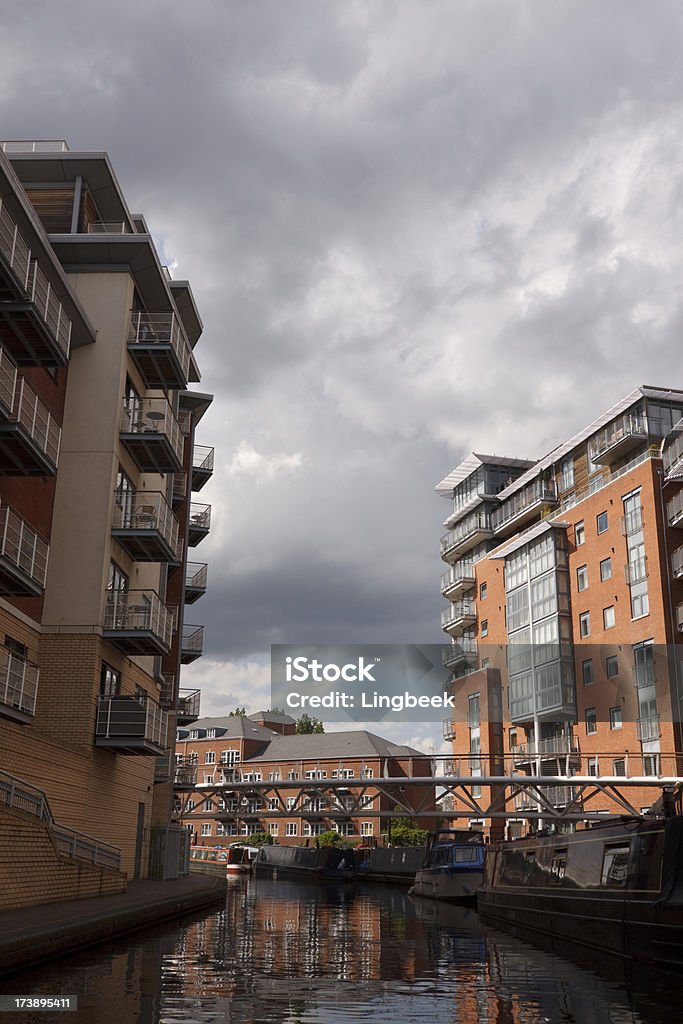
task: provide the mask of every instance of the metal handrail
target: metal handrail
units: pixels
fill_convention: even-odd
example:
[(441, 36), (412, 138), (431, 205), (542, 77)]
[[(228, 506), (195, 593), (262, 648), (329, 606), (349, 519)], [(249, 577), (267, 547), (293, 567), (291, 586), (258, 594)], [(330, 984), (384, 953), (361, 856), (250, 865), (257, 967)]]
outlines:
[(149, 631), (159, 638), (170, 648), (172, 633), (172, 616), (169, 610), (161, 601), (155, 591), (147, 590), (131, 590), (127, 591), (108, 591), (104, 620), (104, 629), (112, 631)]
[(195, 445), (193, 450), (192, 463), (192, 468), (202, 470), (208, 472), (213, 472), (214, 466), (214, 448), (209, 446)]
[(671, 557), (672, 561), (672, 568), (673, 574), (677, 577), (683, 573), (683, 545), (673, 552)]
[(13, 410), (17, 376), (17, 366), (5, 350), (0, 345), (0, 400), (9, 411)]
[(29, 289), (31, 300), (35, 305), (52, 334), (59, 347), (67, 359), (69, 354), (72, 324), (64, 309), (62, 302), (56, 296), (48, 279), (35, 260), (32, 265), (32, 272), (29, 278)]
[(211, 504), (190, 503), (190, 524), (191, 528), (203, 529), (210, 530), (211, 516)]
[(20, 232), (13, 218), (0, 197), (0, 251), (11, 269), (15, 273), (23, 291), (27, 294), (31, 262), (31, 251)]
[(15, 392), (13, 407), (13, 415), (17, 422), (21, 424), (42, 451), (56, 467), (58, 463), (61, 438), (61, 428), (24, 378), (22, 377)]
[(6, 140), (0, 142), (0, 147), (4, 152), (12, 154), (29, 152), (38, 153), (45, 153), (68, 152), (69, 148), (66, 140)]
[(27, 714), (34, 715), (39, 681), (39, 667), (4, 647), (0, 645), (0, 703), (13, 707)]
[(474, 602), (466, 600), (462, 600), (453, 603), (442, 610), (441, 619), (442, 628), (446, 626), (450, 623), (453, 623), (465, 618), (472, 618), (476, 617), (476, 607)]
[(480, 530), (488, 531), (492, 531), (491, 517), (489, 513), (475, 513), (468, 516), (459, 523), (458, 526), (447, 532), (441, 539), (441, 552), (442, 554), (451, 548), (456, 546), (468, 537)]
[(181, 322), (175, 312), (153, 313), (140, 310), (131, 312), (131, 317), (128, 340), (128, 346), (146, 346), (154, 344), (163, 344), (170, 345), (176, 355), (184, 377), (188, 379), (192, 354), (191, 347)]
[(441, 588), (442, 592), (450, 587), (468, 580), (474, 581), (475, 577), (475, 571), (473, 562), (462, 560), (452, 566), (441, 575)]
[(186, 564), (185, 587), (195, 589), (206, 589), (208, 572), (208, 563), (200, 563), (188, 562)]
[(42, 587), (45, 587), (49, 547), (28, 524), (6, 504), (0, 508), (0, 556), (6, 557), (11, 563), (19, 568)]
[(594, 438), (589, 441), (588, 448), (590, 458), (594, 461), (620, 441), (627, 437), (647, 438), (647, 428), (641, 416), (635, 416), (630, 413), (626, 413), (597, 433)]
[(178, 715), (182, 715), (185, 717), (191, 716), (195, 718), (199, 717), (200, 710), (201, 690), (197, 689), (182, 688), (179, 690), (178, 705)]
[(539, 480), (535, 480), (509, 498), (493, 511), (491, 518), (492, 526), (494, 530), (509, 522), (531, 507), (540, 503), (556, 503), (558, 499), (557, 490), (554, 482), (547, 482)]
[(99, 234), (103, 233), (112, 234), (122, 234), (131, 233), (125, 222), (107, 222), (94, 220), (88, 222), (86, 233), (90, 233)]
[(648, 575), (647, 561), (647, 556), (641, 556), (625, 564), (625, 578), (628, 585), (632, 586), (647, 579)]
[(189, 624), (184, 624), (182, 633), (181, 650), (186, 651), (203, 652), (203, 642), (204, 626), (200, 626)]
[(115, 503), (112, 521), (112, 529), (157, 531), (167, 543), (178, 558), (180, 554), (179, 525), (177, 519), (161, 492), (141, 491), (123, 497), (123, 505)]
[(167, 727), (167, 715), (157, 704), (147, 697), (138, 699), (136, 696), (99, 696), (96, 724), (96, 735), (107, 738), (141, 737), (159, 746), (165, 746)]
[(677, 525), (683, 518), (683, 488), (666, 504), (667, 520), (671, 526)]
[(120, 431), (126, 434), (143, 435), (145, 439), (160, 434), (166, 437), (179, 461), (182, 462), (183, 448), (183, 438), (176, 418), (169, 403), (164, 398), (154, 399), (124, 399), (120, 424)]

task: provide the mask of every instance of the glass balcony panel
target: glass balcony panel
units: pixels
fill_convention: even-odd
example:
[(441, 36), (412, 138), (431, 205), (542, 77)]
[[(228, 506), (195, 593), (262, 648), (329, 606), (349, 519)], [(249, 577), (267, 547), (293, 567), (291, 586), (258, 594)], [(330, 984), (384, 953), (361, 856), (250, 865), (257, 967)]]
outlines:
[(124, 752), (157, 755), (164, 755), (167, 731), (167, 716), (163, 710), (149, 698), (116, 695), (118, 696), (99, 697), (96, 722), (95, 739), (96, 746), (105, 746)]
[(183, 627), (181, 643), (181, 663), (188, 664), (192, 662), (201, 656), (203, 652), (204, 634), (204, 627), (190, 624), (184, 624)]
[(494, 531), (498, 532), (511, 525), (521, 525), (547, 506), (549, 511), (557, 506), (558, 502), (557, 490), (554, 482), (548, 481), (535, 480), (511, 497), (492, 513), (491, 520)]
[(647, 441), (647, 430), (642, 413), (626, 413), (597, 433), (588, 445), (589, 457), (594, 464), (609, 465), (625, 456), (635, 448)]
[(6, 504), (0, 508), (0, 593), (16, 594), (30, 596), (40, 595), (45, 585), (49, 547), (28, 524)]
[(667, 519), (671, 527), (683, 527), (683, 488), (666, 504)]
[(34, 716), (37, 696), (39, 677), (39, 668), (5, 647), (0, 645), (0, 714), (4, 713), (21, 721)]

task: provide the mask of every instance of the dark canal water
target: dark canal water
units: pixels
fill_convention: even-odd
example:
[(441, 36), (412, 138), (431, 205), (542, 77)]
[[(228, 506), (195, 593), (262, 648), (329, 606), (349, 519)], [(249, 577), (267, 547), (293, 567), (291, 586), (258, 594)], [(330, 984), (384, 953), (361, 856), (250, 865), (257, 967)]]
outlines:
[(350, 1024), (367, 1021), (415, 1024), (536, 1024), (550, 1021), (565, 1024), (672, 1024), (683, 1019), (683, 999), (675, 976), (619, 977), (620, 968), (596, 974), (589, 965), (582, 966), (480, 924), (475, 911), (423, 901), (413, 902), (402, 889), (387, 887), (318, 886), (260, 879), (231, 881), (225, 907), (46, 965), (40, 969), (0, 979), (0, 993), (78, 994), (79, 1006), (77, 1013), (0, 1013), (0, 1024), (60, 1021), (85, 1024), (235, 1024), (239, 1022), (275, 1022), (282, 1024)]

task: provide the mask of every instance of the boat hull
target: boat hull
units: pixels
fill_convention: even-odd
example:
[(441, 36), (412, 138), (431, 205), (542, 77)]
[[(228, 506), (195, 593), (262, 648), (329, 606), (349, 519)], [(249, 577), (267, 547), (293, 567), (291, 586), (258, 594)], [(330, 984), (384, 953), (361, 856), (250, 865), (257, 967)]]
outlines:
[(483, 881), (483, 872), (479, 870), (465, 871), (445, 868), (441, 869), (432, 869), (428, 868), (420, 870), (416, 873), (414, 885), (409, 891), (409, 895), (457, 903), (475, 903), (476, 895)]

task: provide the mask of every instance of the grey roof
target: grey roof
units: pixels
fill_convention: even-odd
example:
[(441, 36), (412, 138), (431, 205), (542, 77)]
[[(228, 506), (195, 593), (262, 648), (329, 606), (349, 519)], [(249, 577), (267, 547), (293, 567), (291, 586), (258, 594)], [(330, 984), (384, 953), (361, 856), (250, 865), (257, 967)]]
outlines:
[(284, 713), (273, 711), (259, 711), (247, 716), (251, 720), (256, 721), (260, 719), (271, 721), (283, 724), (295, 724), (296, 720), (292, 717)]
[(187, 738), (190, 732), (198, 731), (202, 733), (215, 728), (217, 737), (226, 738), (239, 738), (258, 739), (267, 742), (273, 737), (280, 735), (267, 728), (259, 725), (246, 716), (237, 715), (199, 719), (187, 726), (179, 727), (177, 731), (180, 738)]
[(504, 468), (508, 467), (525, 469), (533, 465), (533, 460), (506, 457), (477, 453), (473, 453), (466, 458), (453, 470), (437, 484), (435, 488), (436, 492), (445, 497), (452, 497), (453, 491), (456, 486), (472, 474), (482, 465), (492, 465)]
[(275, 761), (355, 757), (393, 757), (426, 756), (422, 752), (408, 746), (396, 744), (365, 730), (353, 730), (318, 734), (296, 734), (288, 736), (276, 735), (263, 752), (249, 759), (249, 763), (257, 761)]

